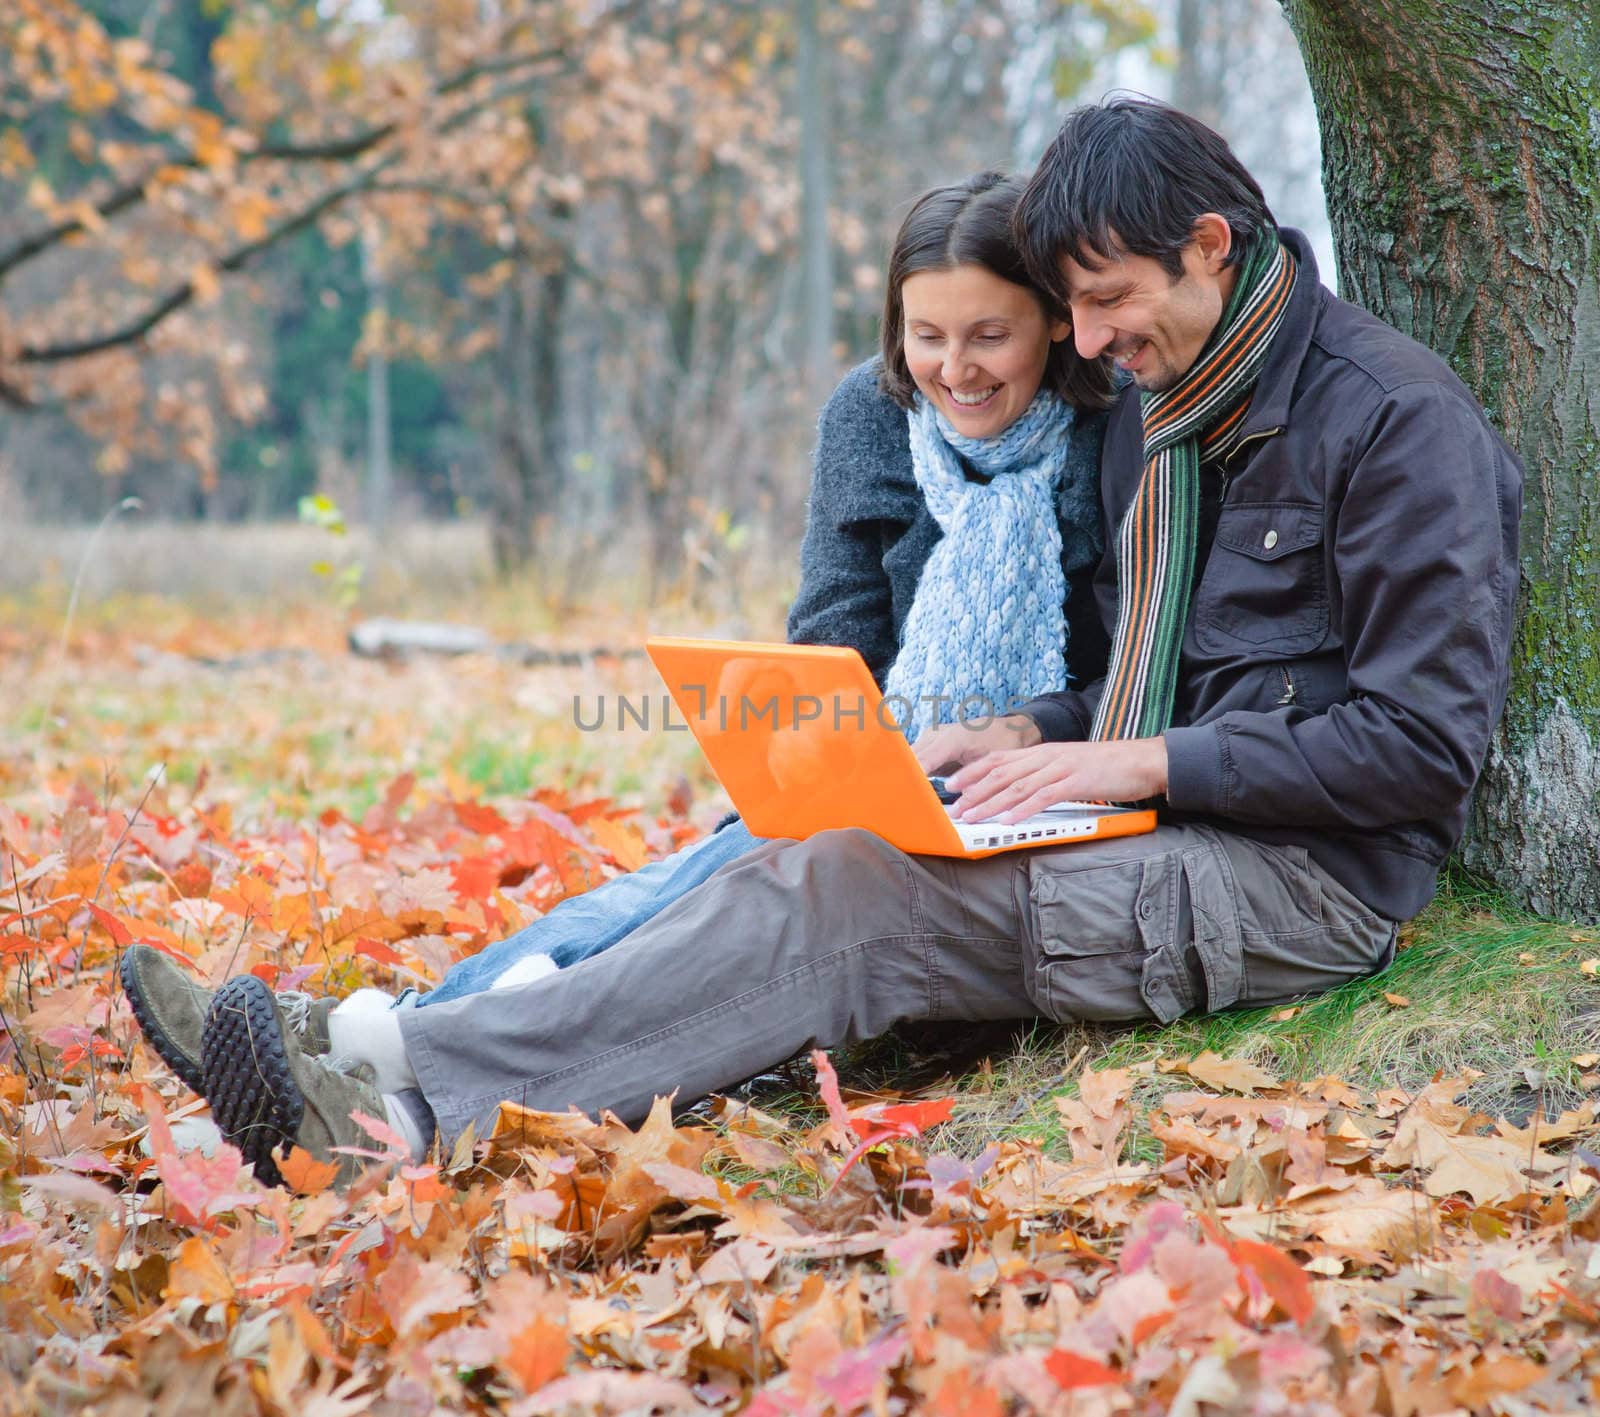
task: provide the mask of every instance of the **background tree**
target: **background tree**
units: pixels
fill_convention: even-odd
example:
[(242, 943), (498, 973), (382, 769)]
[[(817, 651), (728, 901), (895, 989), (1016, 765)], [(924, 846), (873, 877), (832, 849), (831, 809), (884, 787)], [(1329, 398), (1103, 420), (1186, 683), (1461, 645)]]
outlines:
[(1589, 0), (1405, 0), (1283, 0), (1302, 47), (1321, 119), (1324, 178), (1344, 289), (1353, 299), (1446, 357), (1523, 458), (1528, 470), (1520, 614), (1510, 706), (1478, 792), (1466, 858), (1540, 912), (1600, 919), (1600, 471), (1600, 14)]

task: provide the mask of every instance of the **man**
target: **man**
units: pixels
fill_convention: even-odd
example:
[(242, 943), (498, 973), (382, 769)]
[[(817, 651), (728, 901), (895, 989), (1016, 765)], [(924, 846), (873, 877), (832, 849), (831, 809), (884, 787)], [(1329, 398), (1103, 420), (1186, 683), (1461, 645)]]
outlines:
[(270, 1182), (274, 1147), (296, 1141), (316, 1153), (364, 1140), (349, 1114), (387, 1112), (417, 1147), (490, 1123), (499, 1101), (642, 1116), (658, 1092), (688, 1100), (757, 1072), (807, 1046), (854, 1042), (906, 1019), (1153, 1019), (1303, 996), (1385, 966), (1399, 922), (1422, 907), (1464, 825), (1469, 793), (1506, 694), (1522, 472), (1462, 385), (1434, 355), (1323, 289), (1304, 238), (1278, 230), (1257, 186), (1216, 133), (1161, 104), (1120, 101), (1073, 111), (1033, 177), (1019, 217), (1032, 269), (1069, 307), (1080, 352), (1112, 357), (1133, 379), (1111, 419), (1101, 472), (1110, 543), (1096, 587), (1113, 648), (1105, 681), (1042, 699), (978, 732), (953, 726), (918, 743), (926, 766), (954, 762), (965, 814), (1019, 816), (1057, 799), (1163, 800), (1163, 823), (1153, 835), (963, 861), (911, 857), (859, 831), (772, 844), (722, 870), (616, 949), (531, 985), (380, 1016), (343, 1050), (378, 1070), (352, 1074), (316, 1055), (262, 982), (246, 975), (219, 990), (204, 1028), (202, 1087), (222, 1128)]

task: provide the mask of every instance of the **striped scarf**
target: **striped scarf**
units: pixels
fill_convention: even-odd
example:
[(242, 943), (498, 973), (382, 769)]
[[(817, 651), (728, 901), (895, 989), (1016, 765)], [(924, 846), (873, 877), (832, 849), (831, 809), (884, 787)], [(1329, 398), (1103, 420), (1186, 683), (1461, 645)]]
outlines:
[(1145, 464), (1139, 487), (1118, 531), (1117, 570), (1120, 603), (1105, 686), (1090, 735), (1096, 741), (1154, 736), (1170, 725), (1196, 552), (1200, 464), (1224, 458), (1237, 446), (1255, 384), (1286, 311), (1297, 264), (1269, 228), (1252, 239), (1218, 329), (1181, 381), (1168, 390), (1141, 395)]

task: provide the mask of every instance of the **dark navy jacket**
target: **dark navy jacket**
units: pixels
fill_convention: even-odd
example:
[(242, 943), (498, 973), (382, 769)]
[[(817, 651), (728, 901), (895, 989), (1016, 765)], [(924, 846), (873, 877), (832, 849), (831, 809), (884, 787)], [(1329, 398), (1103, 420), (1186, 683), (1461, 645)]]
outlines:
[[(1253, 397), (1241, 444), (1224, 470), (1215, 529), (1192, 600), (1183, 644), (1174, 726), (1167, 731), (1170, 818), (1202, 820), (1274, 843), (1297, 845), (1375, 910), (1392, 919), (1408, 918), (1432, 896), (1439, 867), (1464, 830), (1470, 794), (1507, 695), (1523, 471), (1463, 384), (1435, 354), (1320, 286), (1310, 248), (1299, 232), (1283, 232), (1303, 272)], [(1107, 526), (1118, 527), (1143, 473), (1142, 434), (1137, 391), (1128, 391), (1112, 413), (1102, 459), (1102, 497)], [(1034, 701), (1027, 707), (1048, 740), (1086, 738), (1102, 684)], [(1103, 557), (1095, 588), (1107, 631), (1116, 623), (1115, 545)]]

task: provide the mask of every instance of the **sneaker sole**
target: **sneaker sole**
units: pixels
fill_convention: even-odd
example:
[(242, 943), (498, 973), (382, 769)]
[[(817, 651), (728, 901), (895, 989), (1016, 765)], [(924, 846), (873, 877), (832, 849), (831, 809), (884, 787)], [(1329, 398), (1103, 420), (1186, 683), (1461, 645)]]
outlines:
[(191, 1057), (161, 1028), (140, 985), (131, 953), (124, 952), (119, 968), (119, 974), (125, 995), (145, 1038), (176, 1076), (195, 1093), (203, 1093), (204, 1072), (203, 1062)]
[(215, 1121), (227, 1140), (238, 1148), (264, 1186), (275, 1186), (283, 1181), (273, 1153), (281, 1145), (292, 1145), (304, 1115), (304, 1097), (294, 1078), (271, 990), (257, 976), (243, 975), (231, 979), (217, 991), (208, 1013), (203, 1042), (204, 1091)]

